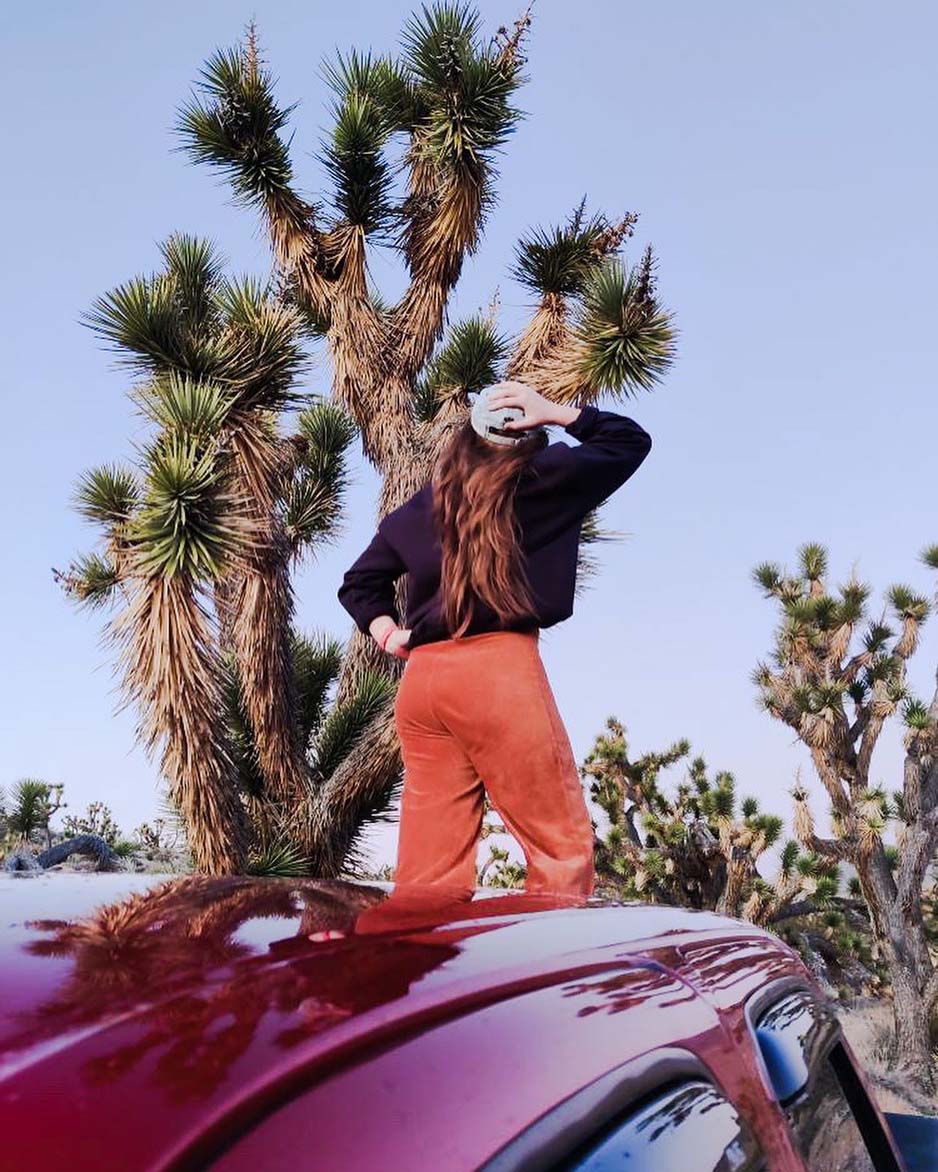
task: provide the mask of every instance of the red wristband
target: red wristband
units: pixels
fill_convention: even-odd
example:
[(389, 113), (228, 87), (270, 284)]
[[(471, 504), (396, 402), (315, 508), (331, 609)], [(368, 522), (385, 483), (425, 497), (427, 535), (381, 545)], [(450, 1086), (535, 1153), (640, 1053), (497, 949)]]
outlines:
[(385, 651), (388, 642), (391, 636), (397, 629), (396, 625), (392, 625), (392, 627), (388, 629), (384, 637), (380, 641), (379, 645), (382, 651)]

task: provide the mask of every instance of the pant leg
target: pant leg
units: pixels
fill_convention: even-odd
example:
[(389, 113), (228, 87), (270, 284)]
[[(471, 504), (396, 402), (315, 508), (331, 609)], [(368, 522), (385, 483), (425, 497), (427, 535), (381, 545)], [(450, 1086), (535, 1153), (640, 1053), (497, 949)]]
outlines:
[(395, 703), (395, 716), (402, 749), (404, 771), (395, 884), (398, 890), (420, 884), (449, 889), (455, 899), (476, 889), (476, 857), (483, 816), (484, 790), (476, 770), (457, 739), (435, 718), (433, 698), (437, 682), (430, 657), (422, 657), (418, 648), (408, 660)]
[(466, 640), (463, 649), (463, 694), (457, 707), (445, 706), (441, 717), (455, 730), (507, 829), (517, 838), (527, 861), (526, 891), (579, 897), (592, 893), (594, 882), (594, 834), (573, 752), (541, 660), (536, 635), (501, 632)]

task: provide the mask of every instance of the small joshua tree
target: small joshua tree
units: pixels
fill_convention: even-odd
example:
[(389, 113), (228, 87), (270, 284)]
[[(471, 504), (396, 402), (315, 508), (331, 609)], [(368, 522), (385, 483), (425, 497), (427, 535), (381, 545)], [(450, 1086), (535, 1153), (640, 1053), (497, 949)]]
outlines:
[(55, 813), (65, 805), (63, 798), (64, 785), (45, 782), (38, 779), (26, 778), (16, 783), (9, 798), (5, 800), (0, 792), (0, 839), (5, 838), (10, 842), (28, 844), (40, 837), (47, 847), (52, 845), (50, 822)]
[(180, 842), (181, 832), (181, 825), (158, 816), (152, 823), (144, 822), (137, 826), (133, 832), (132, 839), (136, 849), (151, 859), (162, 861), (169, 860)]
[(689, 757), (690, 743), (682, 739), (660, 753), (648, 753), (631, 761), (624, 726), (612, 717), (583, 764), (582, 774), (591, 781), (590, 796), (606, 816), (608, 828), (596, 838), (597, 878), (626, 896), (713, 910), (763, 923), (781, 918), (786, 908), (800, 896), (810, 893), (816, 904), (829, 899), (837, 891), (837, 872), (789, 841), (782, 850), (780, 871), (773, 885), (764, 881), (757, 870), (758, 859), (779, 839), (783, 823), (777, 815), (763, 814), (752, 796), (737, 804), (735, 779), (728, 771), (709, 776), (706, 764), (700, 756), (689, 761), (687, 777), (668, 795), (658, 782), (662, 771)]
[[(931, 1065), (931, 1025), (938, 1001), (938, 980), (922, 910), (923, 885), (938, 844), (938, 690), (929, 705), (909, 693), (905, 667), (918, 646), (920, 630), (931, 608), (925, 596), (905, 585), (895, 585), (886, 593), (889, 616), (867, 618), (870, 588), (854, 578), (835, 590), (828, 587), (828, 554), (821, 545), (809, 544), (800, 549), (798, 570), (793, 574), (770, 562), (753, 571), (757, 586), (778, 606), (779, 620), (772, 657), (755, 668), (754, 680), (766, 712), (792, 729), (808, 749), (816, 774), (830, 802), (831, 837), (821, 837), (816, 830), (805, 786), (795, 788), (795, 835), (805, 848), (828, 863), (849, 862), (857, 871), (857, 884), (869, 909), (873, 933), (891, 977), (899, 1061), (917, 1077), (926, 1077)], [(901, 789), (889, 796), (870, 776), (873, 752), (888, 721), (898, 716), (906, 728)], [(896, 828), (898, 851), (891, 851), (884, 837), (890, 822)], [(922, 555), (927, 565), (938, 569), (938, 546)]]
[(123, 836), (110, 808), (101, 801), (90, 803), (85, 814), (80, 816), (70, 815), (63, 820), (63, 833), (68, 836), (75, 836), (81, 834), (89, 834), (101, 837), (112, 847), (123, 840)]

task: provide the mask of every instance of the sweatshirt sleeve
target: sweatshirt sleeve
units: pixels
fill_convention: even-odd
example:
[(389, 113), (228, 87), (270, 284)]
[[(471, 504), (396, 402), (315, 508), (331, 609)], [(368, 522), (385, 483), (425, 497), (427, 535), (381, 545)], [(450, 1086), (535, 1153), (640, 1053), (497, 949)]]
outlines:
[(406, 571), (406, 567), (397, 552), (379, 529), (371, 543), (344, 575), (343, 581), (338, 593), (338, 599), (362, 632), (367, 633), (374, 619), (387, 614), (399, 623), (395, 599), (395, 582)]
[(584, 513), (594, 509), (628, 480), (643, 462), (652, 447), (651, 437), (637, 423), (626, 417), (588, 405), (583, 407), (577, 419), (565, 428), (566, 433), (579, 441), (579, 446), (570, 449), (569, 470), (571, 488), (581, 503)]

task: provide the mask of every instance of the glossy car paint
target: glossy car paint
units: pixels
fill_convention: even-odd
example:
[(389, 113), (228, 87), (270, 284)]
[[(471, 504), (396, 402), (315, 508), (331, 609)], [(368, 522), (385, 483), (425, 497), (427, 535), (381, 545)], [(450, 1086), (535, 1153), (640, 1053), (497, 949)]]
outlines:
[(704, 913), (636, 906), (565, 906), (546, 899), (513, 894), (442, 905), (438, 892), (391, 897), (382, 886), (269, 880), (192, 878), (157, 884), (131, 877), (55, 876), (4, 879), (0, 888), (0, 1122), (4, 1160), (40, 1172), (59, 1167), (66, 1151), (71, 1172), (203, 1168), (214, 1161), (226, 1172), (264, 1168), (472, 1169), (543, 1112), (610, 1067), (661, 1045), (680, 1045), (700, 1056), (749, 1121), (777, 1172), (801, 1170), (780, 1111), (770, 1099), (743, 1011), (749, 993), (782, 976), (809, 980), (797, 957), (779, 941), (753, 928)]

